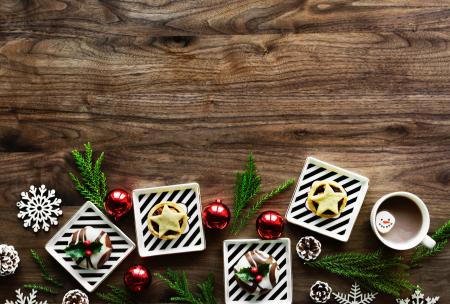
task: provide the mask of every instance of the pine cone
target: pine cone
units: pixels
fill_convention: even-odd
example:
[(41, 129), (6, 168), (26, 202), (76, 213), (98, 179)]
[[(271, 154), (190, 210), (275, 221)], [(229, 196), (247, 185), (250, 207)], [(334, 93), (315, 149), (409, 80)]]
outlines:
[(11, 246), (4, 244), (0, 244), (0, 277), (3, 276), (13, 275), (19, 264), (20, 260), (18, 253), (13, 246)]
[(313, 301), (315, 303), (325, 303), (331, 298), (332, 290), (330, 286), (326, 283), (321, 281), (316, 281), (316, 283), (311, 286), (310, 293), (310, 297)]
[(83, 292), (77, 289), (73, 290), (71, 290), (66, 293), (63, 299), (62, 304), (89, 304), (89, 300), (87, 295)]
[(305, 236), (307, 237), (302, 237), (299, 241), (296, 246), (296, 250), (299, 257), (304, 260), (306, 261), (310, 261), (314, 260), (320, 255), (321, 251), (321, 244), (318, 240), (311, 236)]

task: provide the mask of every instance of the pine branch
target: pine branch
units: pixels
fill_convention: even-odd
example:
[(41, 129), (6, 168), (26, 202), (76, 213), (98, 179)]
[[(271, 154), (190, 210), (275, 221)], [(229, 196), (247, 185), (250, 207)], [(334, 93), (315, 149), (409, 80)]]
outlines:
[(24, 284), (24, 288), (31, 289), (32, 289), (46, 293), (55, 295), (59, 293), (54, 289), (50, 287), (39, 284), (34, 283), (30, 283), (28, 284)]
[(241, 218), (239, 223), (233, 232), (235, 234), (237, 234), (240, 230), (246, 226), (250, 219), (252, 219), (254, 216), (261, 208), (265, 202), (271, 199), (275, 196), (283, 192), (289, 188), (295, 181), (295, 179), (289, 179), (271, 191), (265, 194), (255, 202), (251, 208), (247, 211), (246, 215), (242, 218)]
[(110, 291), (106, 293), (98, 292), (97, 291), (96, 296), (102, 300), (107, 303), (114, 304), (135, 304), (136, 302), (133, 297), (127, 290), (120, 288), (117, 287), (113, 285), (107, 285), (110, 290)]
[(39, 267), (41, 271), (41, 274), (42, 278), (55, 286), (59, 287), (63, 287), (63, 284), (59, 281), (54, 276), (50, 275), (45, 266), (44, 262), (37, 252), (36, 250), (32, 249), (30, 251), (33, 259)]
[(68, 173), (76, 189), (82, 196), (96, 205), (99, 209), (104, 210), (103, 203), (107, 193), (106, 175), (101, 170), (101, 166), (104, 159), (104, 153), (102, 152), (93, 164), (92, 156), (93, 152), (90, 143), (84, 144), (85, 150), (84, 157), (81, 152), (74, 150), (71, 153), (74, 159), (77, 168), (81, 177), (81, 181), (71, 172)]
[(411, 258), (411, 262), (413, 267), (418, 267), (420, 262), (425, 258), (434, 256), (438, 254), (443, 251), (448, 243), (450, 236), (450, 220), (449, 220), (435, 231), (431, 237), (437, 242), (434, 248), (430, 249), (422, 245), (418, 247)]
[(401, 257), (384, 257), (381, 251), (366, 253), (342, 253), (326, 256), (314, 261), (304, 263), (314, 268), (322, 269), (343, 277), (354, 280), (362, 286), (367, 288), (398, 297), (404, 289), (412, 290), (415, 286), (404, 278), (407, 274), (405, 270), (409, 269), (408, 265), (404, 263)]
[(168, 269), (165, 274), (156, 273), (155, 276), (162, 281), (178, 295), (170, 298), (170, 301), (176, 302), (180, 302), (192, 304), (215, 304), (216, 302), (214, 295), (214, 281), (211, 273), (206, 281), (198, 284), (197, 285), (200, 290), (201, 294), (199, 295), (192, 292), (189, 288), (187, 277), (185, 272), (178, 272)]

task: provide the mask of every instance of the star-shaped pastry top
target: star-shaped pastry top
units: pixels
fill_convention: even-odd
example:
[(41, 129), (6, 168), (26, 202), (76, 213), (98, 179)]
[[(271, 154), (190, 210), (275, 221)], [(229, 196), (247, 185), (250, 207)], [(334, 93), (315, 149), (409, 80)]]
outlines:
[(318, 215), (322, 214), (326, 211), (328, 210), (335, 214), (339, 214), (339, 201), (346, 197), (346, 194), (339, 192), (335, 192), (332, 187), (328, 184), (326, 184), (325, 187), (324, 192), (313, 196), (310, 199), (318, 203), (317, 212)]
[(177, 212), (177, 211), (171, 209), (168, 205), (164, 205), (162, 212), (158, 215), (153, 216), (149, 216), (149, 221), (155, 222), (159, 227), (159, 235), (162, 236), (168, 231), (181, 232), (181, 227), (179, 221), (186, 217), (186, 214)]

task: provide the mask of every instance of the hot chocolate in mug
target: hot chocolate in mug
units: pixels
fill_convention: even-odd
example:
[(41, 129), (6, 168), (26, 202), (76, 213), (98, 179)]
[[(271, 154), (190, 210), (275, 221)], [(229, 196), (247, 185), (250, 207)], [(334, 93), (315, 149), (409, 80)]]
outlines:
[(430, 224), (430, 218), (428, 210), (424, 202), (417, 196), (408, 192), (395, 192), (384, 195), (376, 202), (371, 211), (370, 220), (373, 231), (380, 241), (390, 248), (398, 250), (405, 250), (413, 248), (421, 243), (428, 248), (432, 248), (437, 244), (431, 237), (427, 235)]

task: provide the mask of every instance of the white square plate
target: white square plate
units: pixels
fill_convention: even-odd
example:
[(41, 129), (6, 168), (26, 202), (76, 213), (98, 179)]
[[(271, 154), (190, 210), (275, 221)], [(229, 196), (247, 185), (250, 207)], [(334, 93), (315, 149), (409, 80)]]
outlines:
[[(286, 218), (288, 222), (307, 228), (311, 230), (338, 240), (346, 242), (349, 238), (353, 227), (361, 207), (368, 188), (369, 179), (365, 177), (319, 160), (309, 156), (306, 161), (297, 184), (296, 189), (292, 197), (290, 205), (286, 214)], [(339, 217), (327, 219), (315, 215), (307, 209), (306, 204), (307, 196), (314, 181), (320, 181), (325, 180), (335, 181), (342, 185), (348, 196), (348, 200), (346, 206)]]
[[(201, 215), (202, 210), (200, 194), (200, 186), (196, 183), (183, 184), (134, 190), (132, 195), (133, 199), (134, 210), (136, 231), (139, 255), (145, 257), (186, 252), (201, 251), (205, 249), (206, 245)], [(152, 235), (149, 230), (147, 224), (148, 213), (153, 206), (163, 201), (169, 201), (185, 205), (189, 219), (187, 229), (179, 238), (172, 240), (162, 240)]]
[[(91, 202), (86, 202), (72, 217), (47, 243), (45, 247), (48, 253), (56, 259), (88, 292), (94, 291), (112, 272), (135, 248), (135, 244), (116, 226)], [(84, 227), (89, 226), (96, 228), (100, 228), (106, 232), (109, 236), (113, 247), (111, 256), (108, 260), (100, 269), (92, 270), (83, 269), (77, 265), (70, 257), (65, 254), (64, 250), (67, 246), (73, 232)]]
[[(239, 239), (225, 240), (223, 243), (224, 267), (225, 302), (230, 304), (249, 303), (270, 303), (285, 304), (292, 303), (292, 285), (291, 262), (291, 256), (290, 241), (287, 237), (275, 240), (245, 239)], [(251, 295), (239, 286), (235, 278), (234, 271), (234, 267), (239, 260), (246, 252), (255, 249), (260, 250), (273, 256), (278, 262), (280, 269), (280, 277), (278, 282), (272, 290), (263, 295)]]

